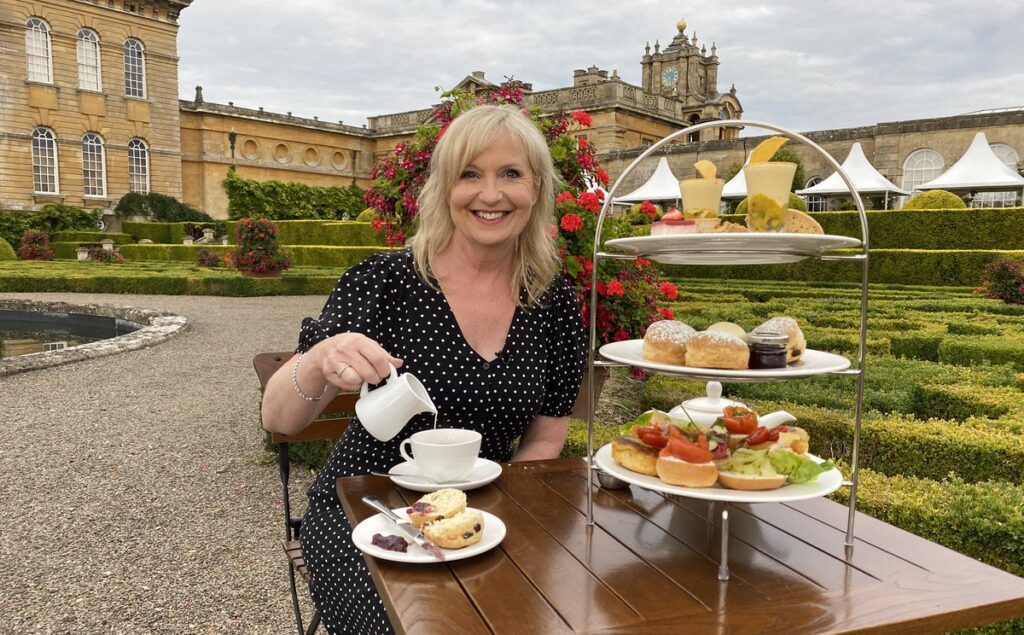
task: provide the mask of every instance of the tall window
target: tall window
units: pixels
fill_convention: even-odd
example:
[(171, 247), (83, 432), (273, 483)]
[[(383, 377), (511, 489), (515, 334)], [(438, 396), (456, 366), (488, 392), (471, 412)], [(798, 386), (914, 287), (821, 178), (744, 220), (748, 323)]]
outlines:
[(59, 194), (59, 181), (56, 137), (52, 131), (46, 128), (35, 128), (32, 134), (32, 150), (33, 182), (34, 192), (38, 194)]
[(944, 166), (944, 161), (939, 153), (933, 150), (925, 148), (914, 151), (905, 160), (903, 166), (902, 188), (909, 191), (913, 191), (918, 186), (934, 179), (942, 173)]
[(80, 29), (77, 35), (77, 48), (79, 88), (83, 90), (101, 91), (100, 41), (97, 33), (89, 29)]
[(125, 40), (124, 50), (125, 94), (131, 97), (146, 98), (145, 84), (145, 57), (142, 43), (135, 39)]
[(30, 18), (26, 24), (25, 44), (28, 76), (29, 81), (52, 83), (51, 42), (49, 25), (39, 18)]
[[(827, 200), (824, 196), (808, 195), (806, 199), (807, 210), (813, 212), (824, 211), (828, 210)], [(810, 188), (822, 182), (822, 177), (818, 176), (813, 176), (806, 183), (805, 188)]]
[(105, 197), (106, 193), (105, 155), (103, 138), (94, 133), (87, 133), (82, 139), (83, 171), (84, 195), (88, 197)]
[(128, 145), (129, 191), (139, 193), (149, 193), (149, 161), (148, 148), (145, 142), (141, 139), (136, 138), (131, 140)]
[[(999, 207), (1012, 207), (1017, 205), (1019, 190), (1000, 192), (980, 192), (971, 199), (971, 206), (984, 208)], [(1003, 143), (991, 143), (990, 147), (994, 154), (1016, 174), (1018, 170), (1019, 155), (1013, 147)]]

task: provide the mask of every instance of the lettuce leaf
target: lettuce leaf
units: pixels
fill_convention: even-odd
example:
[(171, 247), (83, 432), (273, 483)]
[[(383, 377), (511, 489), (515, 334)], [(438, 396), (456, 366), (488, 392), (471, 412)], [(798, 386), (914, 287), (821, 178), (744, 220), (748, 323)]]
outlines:
[(777, 472), (787, 475), (789, 482), (796, 483), (806, 483), (814, 481), (819, 475), (834, 468), (834, 461), (828, 460), (820, 464), (784, 449), (776, 449), (768, 452), (768, 457)]

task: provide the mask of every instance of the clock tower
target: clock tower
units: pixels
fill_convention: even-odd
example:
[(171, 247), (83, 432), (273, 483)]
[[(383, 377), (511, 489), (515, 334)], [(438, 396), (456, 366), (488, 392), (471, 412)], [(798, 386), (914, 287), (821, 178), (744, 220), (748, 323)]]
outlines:
[(648, 44), (642, 59), (643, 78), (642, 83), (644, 88), (648, 93), (673, 97), (689, 105), (701, 104), (716, 98), (718, 94), (717, 80), (719, 61), (717, 55), (717, 49), (713, 42), (709, 53), (705, 45), (698, 48), (696, 32), (689, 39), (685, 32), (687, 25), (686, 20), (681, 20), (676, 24), (677, 32), (669, 45), (662, 50), (659, 41), (655, 42), (653, 55)]

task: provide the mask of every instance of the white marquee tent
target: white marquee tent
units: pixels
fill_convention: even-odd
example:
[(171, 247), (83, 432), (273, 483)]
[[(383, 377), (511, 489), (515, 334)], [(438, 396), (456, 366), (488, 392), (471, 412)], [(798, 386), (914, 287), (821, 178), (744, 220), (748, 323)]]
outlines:
[(680, 200), (679, 180), (671, 170), (665, 157), (661, 157), (653, 174), (644, 184), (632, 192), (614, 199), (614, 203), (636, 203), (646, 201)]
[[(861, 194), (875, 195), (884, 194), (887, 209), (889, 194), (908, 195), (908, 192), (900, 188), (888, 180), (871, 165), (864, 154), (860, 143), (854, 143), (847, 157), (842, 164), (842, 168), (853, 183), (856, 190)], [(837, 171), (814, 186), (796, 191), (796, 194), (806, 196), (823, 196), (850, 195), (850, 190)]]
[(939, 189), (955, 191), (1011, 191), (1024, 190), (1024, 178), (998, 158), (989, 145), (984, 132), (978, 132), (964, 155), (942, 174), (931, 181), (917, 186), (915, 190), (932, 190)]
[[(722, 199), (726, 200), (747, 198), (745, 176), (743, 168), (731, 179), (724, 184), (722, 194)], [(749, 161), (749, 155), (744, 164), (745, 166)]]

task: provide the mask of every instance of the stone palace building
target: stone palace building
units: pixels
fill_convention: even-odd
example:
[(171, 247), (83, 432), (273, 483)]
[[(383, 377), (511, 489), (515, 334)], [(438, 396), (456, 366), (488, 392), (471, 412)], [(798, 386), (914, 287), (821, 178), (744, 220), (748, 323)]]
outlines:
[[(216, 217), (226, 217), (227, 201), (221, 182), (232, 164), (243, 178), (300, 182), (320, 186), (368, 185), (372, 163), (413, 134), (417, 125), (432, 115), (432, 108), (370, 117), (366, 124), (354, 125), (205, 101), (198, 86), (192, 100), (178, 100), (177, 17), (193, 0), (3, 0), (0, 4), (0, 209), (34, 209), (51, 202), (109, 209), (127, 192), (157, 192), (173, 196)], [(735, 86), (720, 91), (718, 46), (702, 44), (681, 19), (668, 45), (643, 46), (641, 85), (628, 84), (613, 72), (594, 67), (573, 71), (570, 86), (540, 90), (526, 84), (526, 102), (548, 112), (586, 110), (595, 125), (584, 134), (598, 148), (603, 165), (614, 179), (642, 149), (668, 134), (698, 122), (742, 119), (743, 111)], [(885, 123), (859, 128), (804, 132), (841, 161), (853, 142), (860, 142), (869, 160), (890, 180), (906, 188), (933, 178), (961, 155), (977, 131), (984, 131), (999, 156), (1017, 169), (1024, 146), (1024, 110), (1008, 110), (934, 119)], [(675, 174), (681, 178), (692, 176), (696, 158), (712, 159), (723, 173), (759, 140), (740, 136), (738, 127), (711, 127), (663, 149)], [(832, 173), (819, 158), (796, 146), (810, 184)], [(472, 93), (494, 87), (482, 71), (473, 71), (458, 86)], [(654, 169), (653, 161), (634, 170), (623, 194), (643, 182)]]

